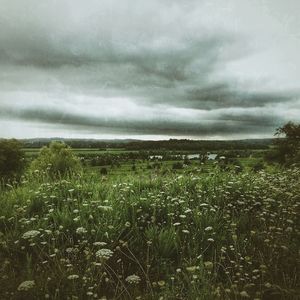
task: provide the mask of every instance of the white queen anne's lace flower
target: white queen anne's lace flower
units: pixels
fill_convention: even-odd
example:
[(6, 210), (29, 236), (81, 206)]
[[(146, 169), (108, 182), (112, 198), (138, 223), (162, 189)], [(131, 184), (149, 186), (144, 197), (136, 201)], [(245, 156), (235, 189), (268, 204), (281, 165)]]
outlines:
[(22, 237), (24, 239), (30, 239), (38, 236), (39, 234), (40, 236), (40, 231), (36, 230), (32, 230), (25, 232)]
[(205, 228), (204, 231), (212, 231), (213, 229), (213, 227), (211, 226), (209, 226)]
[(69, 275), (67, 278), (70, 280), (75, 280), (79, 278), (79, 275), (75, 274), (71, 274), (73, 275)]
[(137, 275), (134, 274), (129, 276), (124, 280), (130, 284), (138, 284), (141, 280), (141, 278)]
[(18, 291), (27, 291), (33, 288), (34, 288), (35, 284), (35, 281), (31, 280), (27, 280), (29, 281), (25, 281), (21, 283), (18, 287)]
[(88, 233), (87, 232), (87, 230), (83, 227), (79, 227), (76, 229), (76, 233), (81, 235), (82, 234)]
[(114, 209), (110, 206), (105, 206), (99, 205), (101, 206), (98, 206), (99, 209), (105, 212), (111, 211)]
[(96, 257), (98, 257), (98, 258), (106, 260), (110, 258), (111, 256), (112, 258), (113, 253), (114, 252), (109, 249), (106, 249), (104, 248), (99, 250), (96, 253)]
[(96, 246), (105, 246), (108, 244), (105, 242), (94, 242), (93, 245)]

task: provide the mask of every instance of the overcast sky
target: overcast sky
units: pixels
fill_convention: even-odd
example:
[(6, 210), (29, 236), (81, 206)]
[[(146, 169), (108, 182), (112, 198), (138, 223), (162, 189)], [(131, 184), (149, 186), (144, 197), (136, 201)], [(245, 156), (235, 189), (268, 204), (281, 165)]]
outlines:
[(277, 127), (290, 120), (300, 122), (300, 0), (177, 0), (106, 0), (42, 0), (0, 0), (0, 137), (14, 137), (18, 138), (37, 137), (125, 138), (160, 139), (174, 137), (181, 138), (226, 139), (271, 137)]

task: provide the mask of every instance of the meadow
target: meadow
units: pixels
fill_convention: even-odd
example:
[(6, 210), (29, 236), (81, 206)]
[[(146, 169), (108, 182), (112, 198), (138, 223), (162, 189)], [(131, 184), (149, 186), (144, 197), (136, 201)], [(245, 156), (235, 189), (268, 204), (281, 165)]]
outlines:
[[(42, 171), (25, 174), (19, 183), (2, 184), (0, 192), (0, 299), (202, 299), (299, 299), (299, 233), (300, 171), (297, 167), (283, 168), (269, 166), (255, 172), (252, 167), (261, 158), (258, 154), (237, 158), (238, 166), (232, 164), (224, 169), (220, 160), (199, 162), (199, 160), (181, 161), (180, 168), (174, 168), (174, 160), (155, 161), (139, 158), (121, 160), (120, 156), (125, 150), (116, 151), (118, 164), (91, 166), (92, 155), (101, 156), (101, 151), (77, 150), (77, 155), (88, 154), (83, 172), (54, 178)], [(107, 174), (102, 176), (99, 170), (107, 167)]]

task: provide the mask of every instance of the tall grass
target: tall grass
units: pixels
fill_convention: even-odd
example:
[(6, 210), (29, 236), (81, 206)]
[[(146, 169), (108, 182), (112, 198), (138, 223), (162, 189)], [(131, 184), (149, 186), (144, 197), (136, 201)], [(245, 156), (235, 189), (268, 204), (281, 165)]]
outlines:
[(264, 173), (244, 173), (237, 174), (218, 171), (208, 174), (199, 172), (178, 174), (158, 175), (141, 178), (134, 175), (110, 179), (91, 174), (71, 175), (55, 180), (41, 174), (32, 174), (17, 185), (1, 186), (0, 205), (0, 299), (204, 299), (298, 299), (299, 227), (300, 169), (292, 169), (272, 174)]

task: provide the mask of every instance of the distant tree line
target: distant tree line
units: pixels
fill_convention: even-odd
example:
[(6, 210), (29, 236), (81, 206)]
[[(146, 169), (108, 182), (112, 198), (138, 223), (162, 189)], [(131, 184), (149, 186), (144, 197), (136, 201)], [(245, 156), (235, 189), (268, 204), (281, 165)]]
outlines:
[[(228, 161), (233, 159), (242, 155), (249, 155), (249, 150), (262, 149), (269, 149), (266, 153), (265, 158), (267, 161), (279, 163), (288, 166), (293, 164), (300, 165), (300, 124), (289, 122), (276, 130), (275, 135), (275, 139), (249, 140), (231, 141), (201, 141), (181, 140), (171, 139), (167, 141), (130, 141), (120, 143), (116, 142), (111, 144), (105, 141), (97, 143), (94, 140), (90, 146), (95, 146), (103, 148), (110, 147), (121, 147), (127, 150), (139, 150), (136, 152), (126, 152), (115, 155), (107, 153), (100, 155), (86, 154), (89, 156), (82, 156), (83, 160), (90, 159), (92, 165), (98, 166), (102, 166), (118, 164), (122, 161), (134, 160), (138, 159), (143, 160), (149, 160), (149, 155), (154, 154), (161, 153), (163, 160), (169, 159), (173, 157), (176, 161), (176, 151), (181, 151), (186, 150), (193, 151), (197, 151), (201, 157), (205, 157), (207, 151), (215, 151), (222, 150)], [(42, 148), (39, 155), (31, 164), (29, 170), (36, 170), (48, 173), (52, 176), (61, 175), (73, 172), (79, 173), (82, 170), (81, 161), (71, 150), (70, 146), (65, 143), (52, 141), (49, 145)], [(9, 140), (4, 139), (0, 139), (0, 179), (3, 181), (20, 178), (25, 166), (25, 161), (23, 147), (29, 147), (26, 141), (24, 145), (19, 141), (13, 139)], [(87, 146), (89, 141), (75, 140), (76, 146), (81, 148)], [(49, 139), (47, 140), (30, 141), (31, 145), (40, 145), (39, 143), (49, 143)], [(262, 168), (262, 161), (255, 166), (256, 171)], [(176, 163), (173, 169), (177, 169), (182, 166)], [(106, 170), (101, 170), (103, 175)]]
[[(193, 151), (210, 150), (208, 151), (225, 150), (233, 150), (256, 149), (267, 149), (272, 143), (274, 139), (253, 139), (224, 141), (212, 140), (208, 141), (204, 140), (174, 139), (159, 141), (124, 140), (116, 140), (106, 141), (100, 140), (64, 139), (58, 139), (57, 141), (64, 142), (64, 143), (73, 148), (88, 148), (102, 150), (102, 151), (110, 148), (114, 149), (123, 148), (126, 150), (165, 150), (174, 151), (178, 150)], [(25, 148), (40, 148), (49, 144), (53, 141), (56, 141), (55, 139), (36, 139), (30, 140), (21, 140)]]
[(267, 149), (272, 143), (272, 139), (243, 140), (229, 141), (214, 141), (192, 140), (184, 139), (180, 140), (174, 139), (158, 141), (137, 141), (126, 144), (123, 146), (128, 150), (152, 149), (171, 150), (175, 150), (198, 151), (205, 150), (209, 151), (224, 150), (232, 150), (255, 149)]

